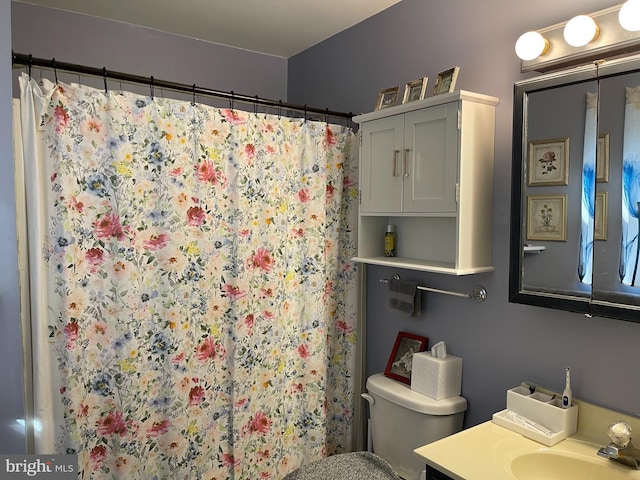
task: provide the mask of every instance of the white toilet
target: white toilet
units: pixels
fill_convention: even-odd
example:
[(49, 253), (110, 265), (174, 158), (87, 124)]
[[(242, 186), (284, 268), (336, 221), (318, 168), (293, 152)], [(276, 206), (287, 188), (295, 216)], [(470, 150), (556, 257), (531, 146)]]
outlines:
[(372, 446), (374, 453), (385, 459), (401, 477), (407, 480), (419, 480), (425, 466), (413, 452), (414, 449), (458, 432), (462, 430), (464, 414), (467, 408), (467, 402), (465, 398), (458, 396), (435, 400), (412, 390), (409, 386), (378, 373), (368, 377), (366, 385), (368, 393), (362, 395), (370, 404), (370, 422)]

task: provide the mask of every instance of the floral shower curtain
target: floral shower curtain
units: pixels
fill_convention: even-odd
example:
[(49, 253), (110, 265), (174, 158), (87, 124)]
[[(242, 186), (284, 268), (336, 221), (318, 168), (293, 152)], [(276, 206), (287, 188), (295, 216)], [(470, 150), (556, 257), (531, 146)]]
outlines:
[(43, 426), (36, 434), (36, 453), (78, 452), (81, 479), (279, 479), (303, 463), (352, 448), (357, 291), (353, 265), (356, 196), (353, 132), (338, 125), (221, 109), (185, 102), (29, 79), (25, 74), (21, 79), (21, 124), (27, 203), (34, 372), (34, 417)]

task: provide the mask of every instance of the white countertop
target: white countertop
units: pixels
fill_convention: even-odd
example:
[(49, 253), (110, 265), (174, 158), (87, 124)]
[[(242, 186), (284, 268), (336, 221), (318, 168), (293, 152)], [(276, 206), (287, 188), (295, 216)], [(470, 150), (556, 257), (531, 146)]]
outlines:
[(513, 459), (520, 455), (537, 452), (556, 452), (571, 455), (580, 455), (593, 460), (624, 474), (626, 478), (640, 480), (640, 472), (597, 456), (598, 445), (581, 440), (579, 434), (568, 438), (550, 447), (544, 445), (498, 425), (490, 421), (484, 423), (419, 448), (414, 451), (430, 466), (456, 480), (513, 480), (517, 478), (512, 474), (510, 465)]

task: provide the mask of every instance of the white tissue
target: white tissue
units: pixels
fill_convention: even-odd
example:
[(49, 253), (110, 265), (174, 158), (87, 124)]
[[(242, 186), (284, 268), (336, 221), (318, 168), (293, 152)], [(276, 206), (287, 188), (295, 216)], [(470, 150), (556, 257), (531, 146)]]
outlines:
[(447, 356), (447, 352), (446, 345), (444, 341), (441, 341), (433, 345), (431, 349), (431, 353), (432, 357), (437, 358), (446, 358)]
[(433, 399), (438, 400), (460, 395), (461, 391), (462, 369), (463, 359), (452, 355), (448, 355), (444, 358), (435, 358), (431, 352), (420, 352), (413, 355), (411, 379), (411, 389), (417, 392), (428, 396)]

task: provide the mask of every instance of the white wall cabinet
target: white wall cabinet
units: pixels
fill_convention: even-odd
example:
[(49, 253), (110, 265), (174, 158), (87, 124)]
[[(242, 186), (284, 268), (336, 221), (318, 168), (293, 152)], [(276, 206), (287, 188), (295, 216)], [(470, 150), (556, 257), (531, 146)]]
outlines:
[[(492, 271), (491, 252), (493, 172), (496, 98), (464, 91), (458, 91), (357, 116), (353, 120), (360, 124), (360, 196), (358, 256), (354, 259), (359, 262), (459, 275)], [(387, 223), (397, 225), (397, 257), (385, 257), (383, 241)]]
[(458, 105), (454, 102), (362, 123), (361, 174), (361, 198), (360, 211), (367, 214), (390, 213), (414, 213), (443, 212), (456, 213), (457, 156), (458, 152), (457, 117)]

